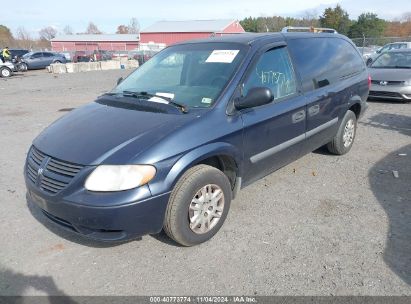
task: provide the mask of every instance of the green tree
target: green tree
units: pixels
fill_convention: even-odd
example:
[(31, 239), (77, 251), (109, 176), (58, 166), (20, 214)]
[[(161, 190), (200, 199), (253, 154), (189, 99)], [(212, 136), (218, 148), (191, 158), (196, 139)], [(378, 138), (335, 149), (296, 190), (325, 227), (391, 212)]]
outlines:
[(353, 38), (357, 38), (365, 36), (366, 37), (379, 37), (383, 36), (385, 30), (387, 25), (386, 21), (377, 17), (377, 14), (371, 13), (362, 13), (358, 18), (352, 25), (349, 31), (349, 37)]
[(322, 27), (332, 28), (336, 30), (340, 33), (344, 35), (347, 35), (351, 25), (351, 21), (348, 14), (345, 10), (343, 10), (341, 6), (337, 4), (338, 5), (334, 8), (326, 8), (322, 16), (320, 16), (319, 20)]
[(241, 26), (243, 27), (246, 32), (258, 32), (257, 27), (258, 29), (258, 26), (257, 19), (252, 17), (248, 17), (240, 21)]
[(5, 26), (0, 24), (0, 48), (2, 48), (9, 45), (14, 39), (13, 40), (13, 36), (9, 28)]

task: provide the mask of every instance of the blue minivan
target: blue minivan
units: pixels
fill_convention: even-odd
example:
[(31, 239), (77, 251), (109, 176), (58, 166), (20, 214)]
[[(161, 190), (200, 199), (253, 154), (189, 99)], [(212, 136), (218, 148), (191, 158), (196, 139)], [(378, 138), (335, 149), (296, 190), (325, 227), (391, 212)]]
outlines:
[(369, 92), (370, 80), (365, 64), (355, 46), (349, 39), (339, 34), (289, 33), (263, 33), (230, 35), (180, 43), (166, 48), (124, 79), (120, 79), (116, 87), (110, 92), (99, 97), (94, 101), (71, 112), (50, 125), (35, 139), (28, 153), (24, 172), (29, 202), (40, 208), (47, 218), (61, 227), (90, 238), (105, 241), (123, 241), (147, 234), (155, 234), (164, 229), (168, 236), (181, 245), (190, 246), (209, 240), (222, 226), (233, 200), (239, 190), (309, 152), (326, 145), (331, 153), (339, 155), (347, 153), (352, 147), (356, 133), (357, 121), (367, 107), (366, 100)]

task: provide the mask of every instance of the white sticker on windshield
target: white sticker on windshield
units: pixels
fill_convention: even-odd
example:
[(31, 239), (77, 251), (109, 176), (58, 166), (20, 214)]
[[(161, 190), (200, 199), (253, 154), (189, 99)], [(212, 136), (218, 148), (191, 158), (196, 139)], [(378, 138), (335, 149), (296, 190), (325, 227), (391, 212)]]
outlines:
[(232, 63), (232, 62), (238, 54), (239, 50), (214, 50), (207, 59), (206, 62), (211, 63)]
[(207, 104), (208, 104), (212, 103), (212, 99), (211, 98), (203, 97), (201, 102)]
[(159, 92), (155, 94), (158, 95), (150, 98), (149, 101), (161, 103), (168, 104), (168, 102), (167, 100), (160, 97), (159, 96), (160, 96), (164, 97), (168, 99), (168, 98), (173, 99), (175, 95), (172, 93), (163, 93)]

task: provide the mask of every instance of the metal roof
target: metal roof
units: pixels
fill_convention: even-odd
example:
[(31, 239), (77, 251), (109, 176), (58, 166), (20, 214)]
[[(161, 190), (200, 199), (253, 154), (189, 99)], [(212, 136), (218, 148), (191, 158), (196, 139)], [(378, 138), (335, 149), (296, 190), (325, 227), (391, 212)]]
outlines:
[(141, 31), (141, 33), (178, 32), (176, 33), (189, 32), (204, 32), (208, 33), (221, 32), (231, 24), (238, 21), (234, 20), (192, 20), (190, 21), (160, 21), (148, 27)]
[(121, 42), (125, 41), (136, 42), (140, 40), (140, 35), (138, 34), (78, 34), (74, 35), (64, 35), (58, 36), (52, 39), (51, 41), (63, 41), (67, 42), (72, 41), (78, 41), (83, 42), (81, 41), (87, 42), (85, 41), (101, 42), (105, 41), (116, 42)]

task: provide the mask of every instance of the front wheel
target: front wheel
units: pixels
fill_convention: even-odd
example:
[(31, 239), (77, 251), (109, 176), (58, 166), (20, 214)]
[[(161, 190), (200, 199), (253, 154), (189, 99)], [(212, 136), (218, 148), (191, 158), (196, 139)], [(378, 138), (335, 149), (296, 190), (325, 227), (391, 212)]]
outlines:
[(172, 191), (168, 204), (165, 216), (164, 225), (164, 230), (171, 239), (184, 246), (191, 246), (199, 244), (210, 239), (216, 234), (223, 224), (227, 216), (231, 200), (231, 185), (226, 175), (219, 170), (213, 167), (205, 165), (199, 165), (187, 170), (179, 180)]
[(5, 67), (4, 67), (0, 69), (0, 73), (1, 77), (5, 77), (6, 78), (11, 76), (12, 72), (9, 68)]
[(19, 66), (19, 71), (24, 72), (28, 70), (28, 67), (26, 63), (20, 63)]
[(350, 151), (352, 147), (356, 133), (357, 123), (357, 119), (355, 114), (350, 110), (348, 110), (345, 115), (340, 125), (337, 133), (330, 143), (327, 144), (327, 149), (332, 153), (337, 155), (341, 155), (345, 154)]

